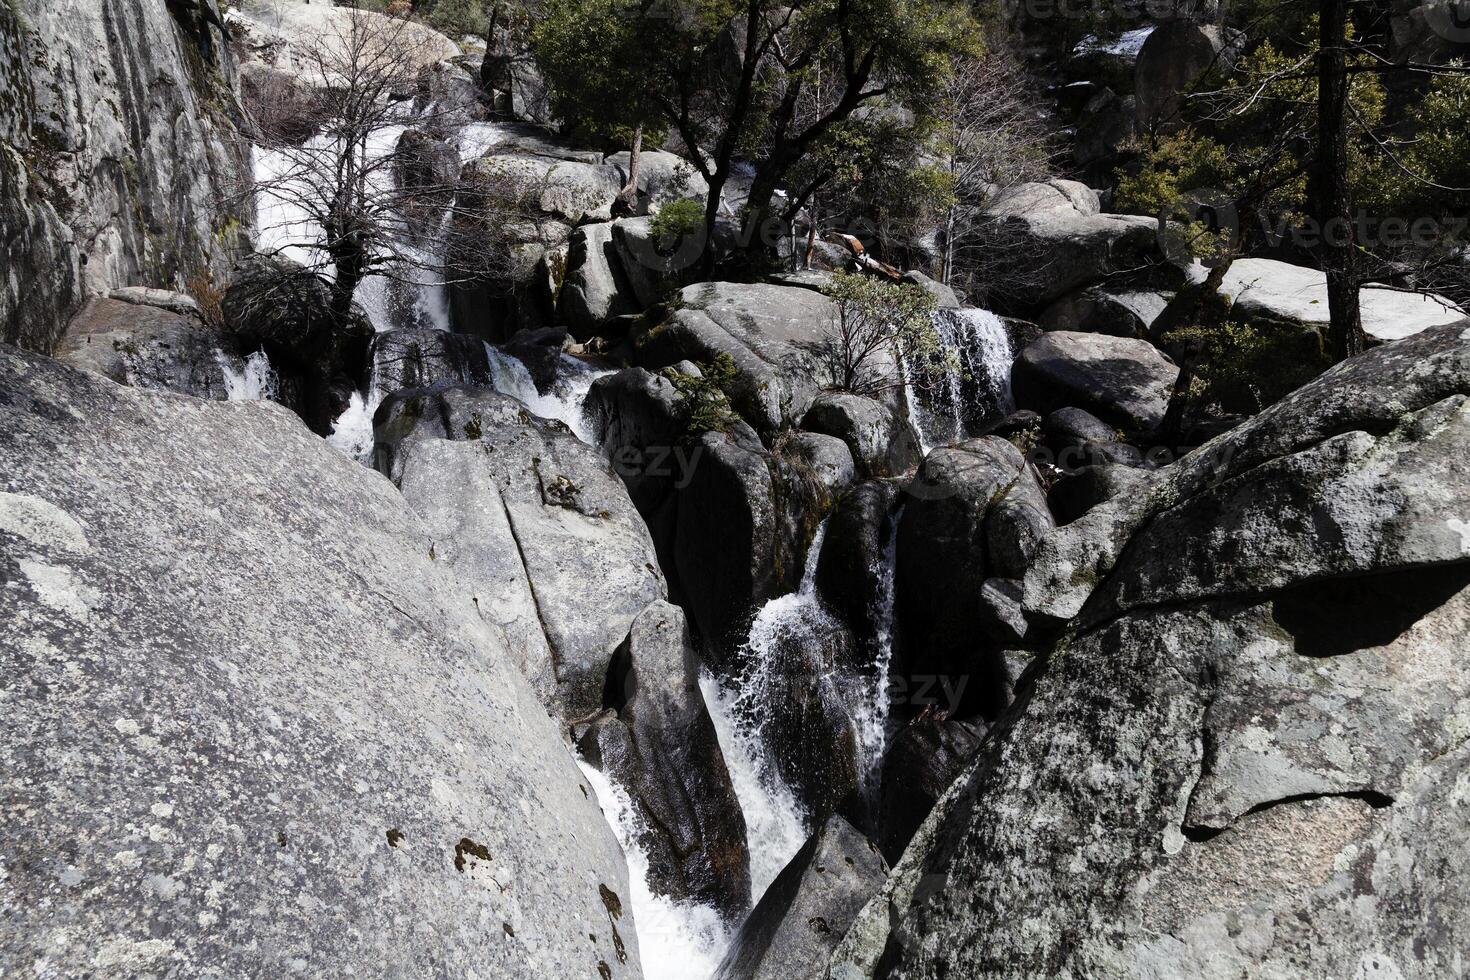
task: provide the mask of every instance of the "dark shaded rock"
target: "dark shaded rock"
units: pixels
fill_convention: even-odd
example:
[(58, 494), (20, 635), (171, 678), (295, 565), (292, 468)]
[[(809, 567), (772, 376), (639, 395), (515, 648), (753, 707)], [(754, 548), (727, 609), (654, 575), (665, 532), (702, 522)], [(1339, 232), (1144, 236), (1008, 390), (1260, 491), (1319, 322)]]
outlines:
[(381, 390), (390, 392), (407, 388), (421, 388), (443, 383), (489, 385), (490, 367), (484, 343), (474, 337), (429, 329), (395, 329), (376, 334), (373, 339), (372, 354), (374, 384)]
[(1138, 56), (1134, 84), (1140, 126), (1147, 131), (1175, 129), (1183, 123), (1180, 114), (1185, 93), (1199, 78), (1212, 69), (1224, 71), (1228, 64), (1221, 59), (1225, 48), (1220, 28), (1186, 19), (1169, 20), (1156, 28), (1144, 44)]
[(71, 323), (55, 354), (58, 360), (73, 367), (93, 371), (119, 383), (143, 389), (173, 391), (208, 399), (224, 399), (229, 394), (225, 366), (233, 364), (221, 349), (229, 341), (207, 325), (199, 315), (175, 312), (158, 306), (140, 305), (110, 298), (93, 299)]
[(1149, 329), (1172, 297), (1169, 293), (1154, 291), (1112, 292), (1099, 287), (1088, 287), (1078, 292), (1059, 299), (1047, 307), (1038, 317), (1039, 324), (1047, 331), (1091, 332), (1138, 339), (1149, 339)]
[(880, 401), (846, 392), (828, 391), (817, 396), (802, 418), (801, 427), (809, 431), (822, 433), (842, 439), (851, 451), (853, 459), (864, 479), (898, 476), (913, 469), (919, 463), (921, 456), (918, 438), (907, 420)]
[(816, 587), (823, 600), (850, 628), (861, 641), (871, 643), (883, 628), (883, 610), (893, 603), (890, 560), (895, 531), (893, 516), (901, 495), (901, 484), (885, 481), (869, 481), (854, 487), (839, 497), (828, 519), (827, 530), (816, 571)]
[(1059, 526), (1071, 523), (1101, 504), (1120, 496), (1141, 492), (1153, 482), (1148, 472), (1129, 465), (1103, 463), (1099, 465), (1085, 465), (1065, 473), (1052, 487), (1048, 495), (1048, 504)]
[(1023, 575), (1042, 536), (1053, 527), (1044, 496), (1031, 467), (1016, 448), (1000, 438), (987, 437), (932, 451), (909, 484), (898, 531), (896, 598), (905, 674), (910, 677), (948, 677), (963, 693), (960, 714), (993, 717), (1010, 701), (1010, 679), (996, 639), (987, 635), (980, 596), (985, 580), (995, 576), (1018, 578)]
[(868, 898), (881, 886), (888, 868), (872, 844), (840, 817), (833, 817), (811, 838), (776, 879), (735, 938), (729, 952), (715, 974), (716, 980), (820, 980), (828, 957)]
[(241, 350), (264, 349), (276, 371), (301, 380), (302, 402), (295, 407), (313, 431), (328, 434), (332, 422), (346, 406), (335, 402), (332, 392), (339, 388), (356, 389), (364, 377), (374, 330), (356, 305), (347, 323), (341, 325), (333, 314), (330, 289), (323, 279), (299, 265), (284, 258), (257, 255), (240, 264), (222, 302), (222, 317)]
[(699, 662), (681, 609), (659, 600), (637, 615), (624, 646), (612, 662), (604, 703), (615, 715), (597, 724), (585, 742), (605, 773), (627, 791), (641, 819), (640, 842), (650, 859), (649, 886), (656, 894), (716, 907), (732, 918), (743, 916), (751, 902), (751, 883), (745, 821), (699, 687)]
[(806, 470), (829, 498), (834, 498), (858, 480), (857, 470), (847, 444), (837, 437), (814, 432), (797, 431), (781, 443), (782, 455), (789, 461)]
[(896, 734), (883, 762), (878, 846), (889, 863), (896, 862), (936, 803), (960, 775), (986, 734), (985, 723), (947, 719), (941, 711), (929, 710), (921, 714)]

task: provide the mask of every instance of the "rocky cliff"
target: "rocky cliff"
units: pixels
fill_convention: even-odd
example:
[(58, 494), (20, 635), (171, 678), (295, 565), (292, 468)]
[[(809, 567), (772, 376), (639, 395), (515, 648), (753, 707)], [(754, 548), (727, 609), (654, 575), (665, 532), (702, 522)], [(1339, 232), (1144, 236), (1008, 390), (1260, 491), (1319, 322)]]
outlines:
[(69, 320), (87, 297), (134, 284), (173, 289), (223, 287), (234, 250), (251, 213), (243, 180), (248, 164), (237, 138), (241, 115), (234, 96), (235, 70), (215, 0), (8, 0), (0, 5), (0, 238), (9, 270), (0, 286), (0, 340), (44, 352), (52, 350)]

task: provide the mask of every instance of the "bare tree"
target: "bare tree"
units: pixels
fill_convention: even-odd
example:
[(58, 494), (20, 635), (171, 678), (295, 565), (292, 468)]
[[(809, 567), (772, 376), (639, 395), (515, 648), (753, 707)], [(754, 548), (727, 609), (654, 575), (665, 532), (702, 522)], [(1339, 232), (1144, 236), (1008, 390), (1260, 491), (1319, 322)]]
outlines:
[(349, 323), (357, 287), (370, 275), (405, 284), (448, 284), (492, 276), (507, 260), (484, 230), (499, 225), (500, 209), (515, 195), (489, 181), (483, 187), (463, 187), (458, 151), (433, 137), (443, 120), (463, 113), (464, 105), (418, 105), (408, 112), (423, 66), (432, 61), (429, 36), (409, 20), (353, 10), (333, 20), (323, 35), (294, 52), (298, 84), (313, 93), (310, 102), (322, 123), (319, 131), (298, 143), (278, 137), (285, 129), (276, 117), (300, 107), (302, 99), (249, 103), (266, 158), (250, 190), (262, 207), (259, 222), (266, 254), (288, 253), (329, 286), (332, 314), (340, 326)]
[(973, 299), (1033, 283), (1046, 272), (1047, 258), (1030, 237), (986, 213), (985, 202), (1002, 189), (1053, 176), (1054, 134), (1020, 64), (999, 49), (982, 56), (958, 60), (944, 98), (946, 126), (938, 142), (938, 157), (951, 182), (952, 201), (945, 213), (940, 235), (941, 279)]

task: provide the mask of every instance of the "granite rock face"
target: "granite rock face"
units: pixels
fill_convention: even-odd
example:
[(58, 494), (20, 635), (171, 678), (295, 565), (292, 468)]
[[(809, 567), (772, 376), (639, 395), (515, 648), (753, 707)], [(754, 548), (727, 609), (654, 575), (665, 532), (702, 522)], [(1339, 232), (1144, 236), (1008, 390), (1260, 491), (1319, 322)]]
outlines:
[(1440, 325), (1347, 362), (1169, 469), (1126, 506), (1101, 505), (1048, 539), (1027, 581), (1027, 608), (1066, 622), (1025, 696), (997, 724), (971, 766), (940, 801), (854, 937), (831, 963), (832, 977), (1148, 976), (1453, 975), (1470, 936), (1461, 842), (1470, 828), (1459, 799), (1470, 776), (1470, 674), (1464, 663), (1470, 627), (1470, 463), (1470, 324)]
[(624, 860), (558, 731), (514, 665), (503, 636), (478, 617), (468, 593), (431, 553), (432, 534), (387, 481), (326, 447), (283, 408), (266, 403), (216, 403), (136, 391), (7, 347), (0, 349), (0, 693), (0, 786), (9, 814), (0, 853), (7, 912), (0, 924), (0, 973), (19, 974), (43, 965), (61, 975), (286, 975), (641, 976)]
[(511, 635), (518, 664), (554, 714), (573, 720), (600, 711), (609, 665), (642, 609), (667, 595), (651, 538), (620, 480), (604, 460), (562, 426), (533, 417), (514, 399), (485, 389), (442, 388), (401, 392), (379, 416), (377, 458), (430, 528), (437, 554), (470, 588), (482, 616)]
[(0, 283), (0, 341), (50, 353), (84, 300), (133, 284), (182, 290), (191, 279), (224, 282), (251, 212), (237, 195), (247, 165), (238, 143), (234, 68), (212, 0), (199, 5), (170, 4), (163, 0), (17, 0), (0, 6), (0, 243), (10, 272)]
[(728, 954), (716, 972), (714, 980), (815, 980), (821, 976), (830, 950), (839, 942), (867, 899), (883, 883), (888, 868), (875, 847), (840, 816), (833, 816), (822, 825), (776, 879), (735, 938)]

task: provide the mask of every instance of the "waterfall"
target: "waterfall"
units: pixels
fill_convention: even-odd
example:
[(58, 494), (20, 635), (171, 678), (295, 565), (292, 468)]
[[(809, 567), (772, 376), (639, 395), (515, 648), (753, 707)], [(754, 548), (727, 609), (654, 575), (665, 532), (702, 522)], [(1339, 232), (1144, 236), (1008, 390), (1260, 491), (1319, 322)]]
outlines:
[(221, 351), (216, 351), (216, 358), (224, 379), (227, 401), (249, 401), (276, 400), (279, 393), (279, 380), (264, 351), (257, 351), (246, 357), (238, 370), (233, 359)]
[(863, 792), (870, 802), (876, 804), (882, 760), (888, 744), (890, 712), (889, 676), (894, 650), (895, 628), (895, 588), (898, 526), (903, 512), (901, 507), (892, 517), (882, 552), (875, 562), (873, 572), (879, 588), (874, 618), (877, 629), (874, 639), (874, 660), (858, 688), (854, 716), (858, 737), (859, 758)]
[(731, 932), (715, 909), (692, 903), (679, 903), (653, 893), (647, 884), (649, 859), (639, 843), (640, 821), (626, 791), (584, 761), (577, 760), (582, 773), (595, 792), (597, 800), (625, 855), (630, 879), (630, 899), (637, 932), (643, 974), (646, 980), (702, 980), (712, 976), (732, 938)]
[(566, 353), (558, 356), (554, 382), (548, 392), (541, 392), (525, 364), (517, 357), (487, 343), (485, 347), (491, 368), (491, 384), (494, 389), (521, 402), (533, 415), (562, 422), (584, 443), (593, 444), (594, 438), (585, 415), (585, 400), (592, 385), (597, 379), (610, 374), (610, 370), (596, 368)]
[(933, 315), (939, 343), (950, 363), (939, 376), (925, 377), (919, 399), (908, 393), (910, 413), (924, 448), (959, 441), (978, 433), (984, 425), (1015, 411), (1010, 382), (1013, 355), (1006, 325), (997, 315), (985, 309), (965, 308), (939, 310)]
[(780, 653), (782, 643), (817, 642), (840, 627), (816, 597), (815, 573), (826, 531), (825, 520), (813, 538), (798, 591), (768, 601), (754, 617), (743, 650), (746, 664), (735, 684), (724, 684), (707, 677), (702, 686), (746, 821), (754, 897), (758, 899), (807, 839), (807, 815), (773, 766), (766, 739), (766, 724), (771, 717), (773, 700), (784, 696), (787, 677)]

